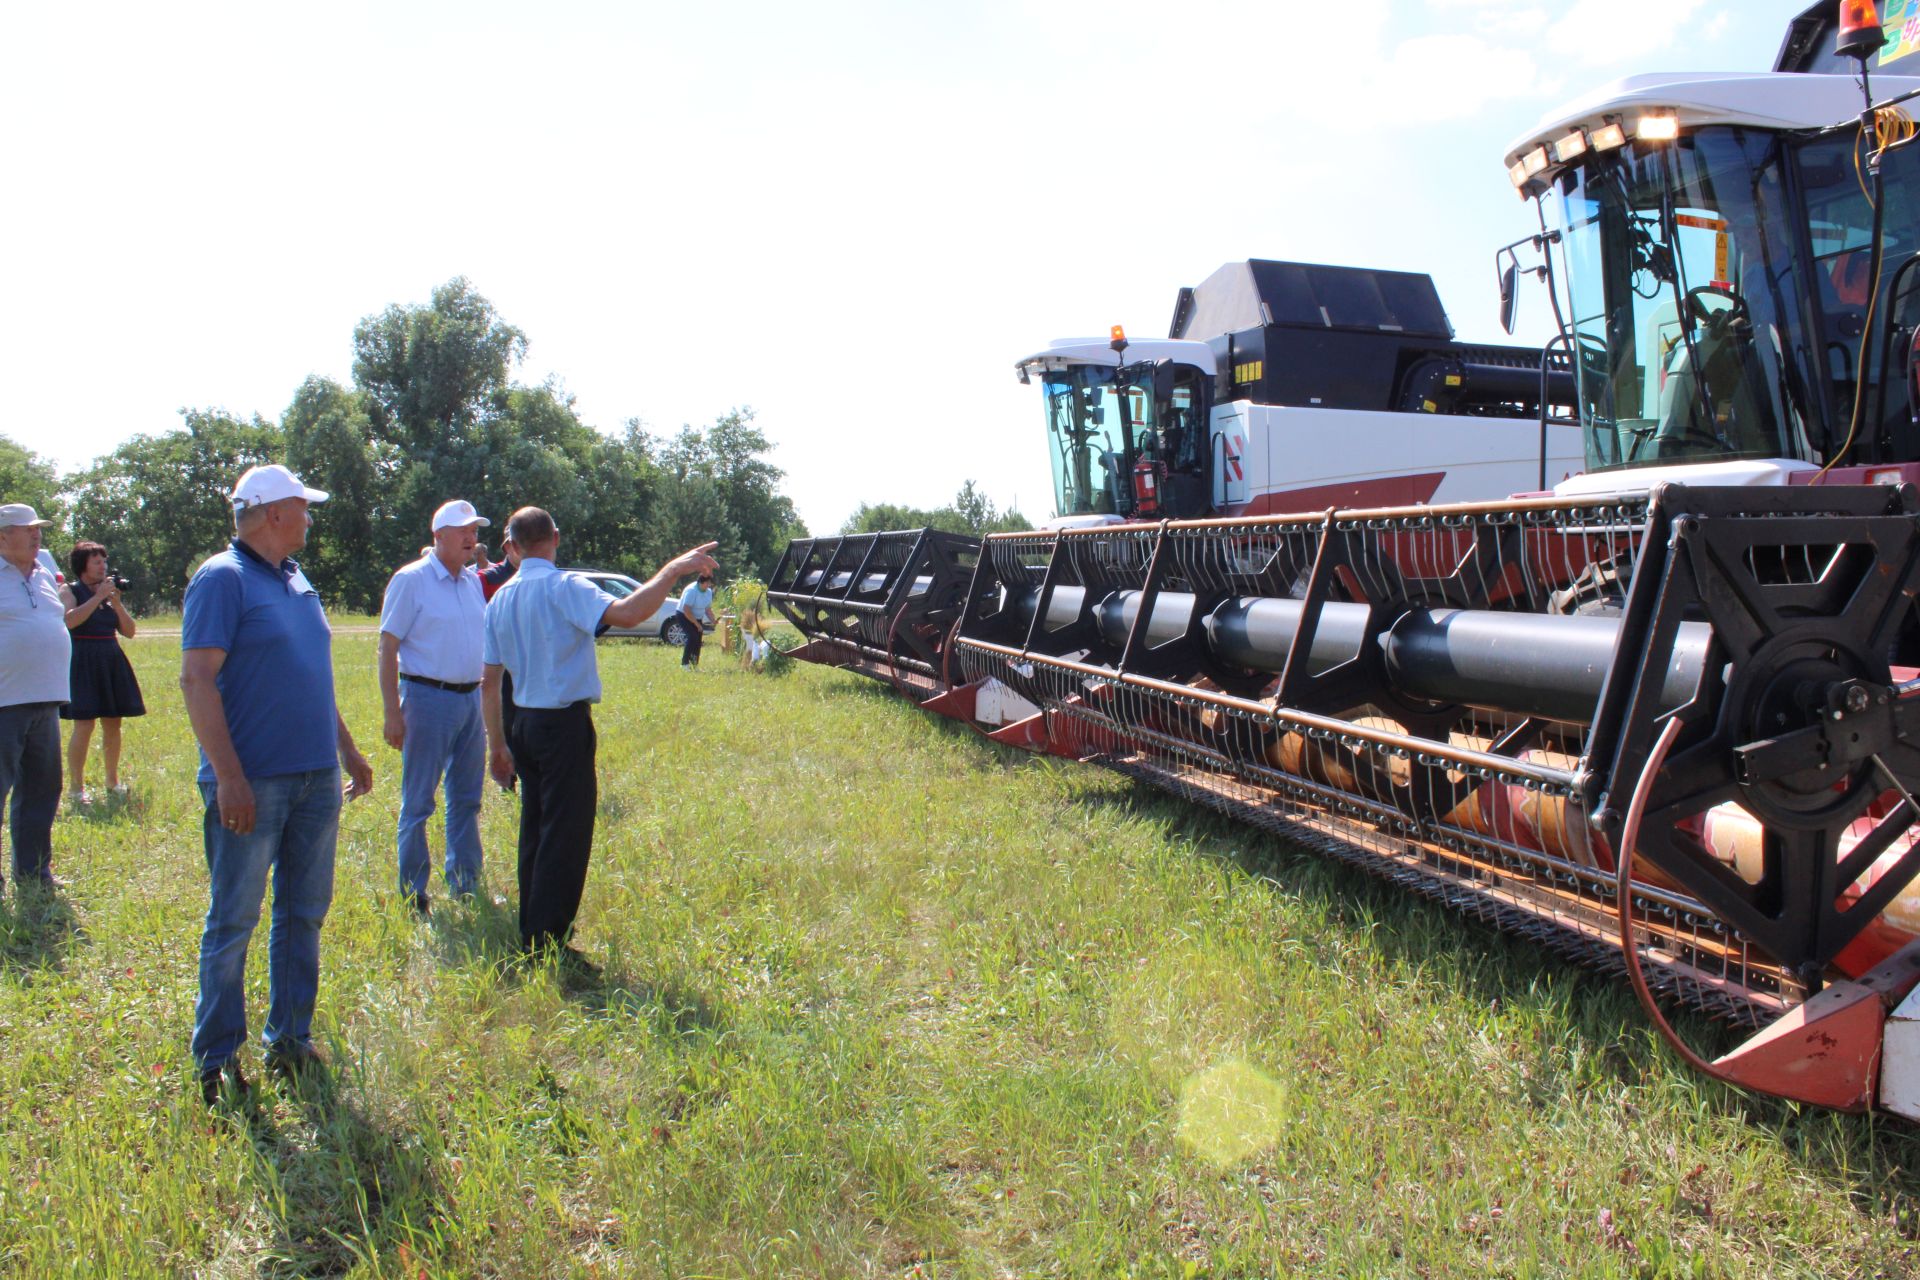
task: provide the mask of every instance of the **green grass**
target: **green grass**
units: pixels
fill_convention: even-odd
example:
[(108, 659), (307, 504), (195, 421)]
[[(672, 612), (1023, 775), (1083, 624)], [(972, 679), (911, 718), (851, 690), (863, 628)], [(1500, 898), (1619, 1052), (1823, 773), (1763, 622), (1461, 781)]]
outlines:
[[(346, 811), (317, 1028), (337, 1067), (331, 1084), (303, 1092), (267, 1082), (253, 1117), (202, 1109), (186, 1061), (205, 888), (192, 746), (174, 684), (178, 642), (157, 635), (130, 644), (154, 713), (127, 730), (134, 802), (118, 813), (60, 819), (55, 865), (73, 884), (56, 903), (0, 908), (0, 1275), (724, 1276), (1905, 1276), (1920, 1270), (1920, 1143), (1905, 1127), (1756, 1100), (1693, 1077), (1658, 1043), (1627, 992), (1383, 887), (1095, 769), (1003, 750), (849, 675), (798, 665), (778, 680), (742, 672), (717, 652), (691, 675), (659, 644), (604, 645), (599, 832), (578, 941), (605, 969), (599, 982), (509, 966), (513, 906), (442, 907), (417, 924), (391, 896), (397, 756), (380, 745), (371, 634), (335, 640), (343, 708), (380, 772), (378, 793)], [(483, 816), (491, 890), (511, 897), (514, 801), (494, 792)], [(254, 1025), (264, 1004), (263, 934), (250, 973)]]

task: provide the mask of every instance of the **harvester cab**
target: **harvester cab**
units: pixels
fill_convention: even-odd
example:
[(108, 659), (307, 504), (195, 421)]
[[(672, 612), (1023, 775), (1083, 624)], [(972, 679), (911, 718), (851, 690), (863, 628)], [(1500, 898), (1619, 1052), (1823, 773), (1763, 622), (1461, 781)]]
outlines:
[(1213, 351), (1204, 343), (1178, 340), (1129, 341), (1117, 325), (1111, 339), (1063, 339), (1018, 364), (1022, 381), (1038, 381), (1042, 389), (1057, 518), (1073, 524), (1091, 517), (1130, 519), (1187, 518), (1206, 515), (1245, 485), (1233, 472), (1237, 456), (1218, 464), (1209, 455), (1209, 421), (1216, 367)]
[[(1646, 487), (1665, 479), (1740, 485), (1888, 482), (1920, 478), (1913, 372), (1920, 307), (1920, 150), (1900, 145), (1913, 126), (1897, 105), (1866, 113), (1859, 75), (1777, 73), (1633, 76), (1555, 112), (1511, 146), (1509, 180), (1539, 206), (1550, 296), (1574, 365), (1584, 473), (1556, 486), (1562, 495)], [(1920, 90), (1920, 78), (1876, 74), (1869, 83), (1882, 105)]]

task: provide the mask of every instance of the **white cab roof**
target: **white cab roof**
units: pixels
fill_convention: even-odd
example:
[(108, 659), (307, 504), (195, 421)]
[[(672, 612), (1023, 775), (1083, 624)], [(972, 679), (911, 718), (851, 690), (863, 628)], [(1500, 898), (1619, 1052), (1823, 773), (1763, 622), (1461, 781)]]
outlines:
[(1168, 360), (1197, 367), (1211, 376), (1218, 371), (1212, 347), (1203, 342), (1178, 339), (1130, 339), (1122, 354), (1113, 350), (1108, 339), (1088, 337), (1055, 340), (1046, 350), (1027, 356), (1016, 362), (1016, 368), (1033, 372), (1062, 369), (1074, 365), (1099, 365), (1111, 367), (1148, 360)]
[[(1563, 136), (1576, 126), (1591, 130), (1614, 118), (1624, 117), (1630, 133), (1640, 111), (1667, 110), (1677, 113), (1682, 129), (1714, 125), (1743, 125), (1776, 130), (1817, 129), (1856, 120), (1865, 103), (1857, 81), (1851, 76), (1790, 73), (1663, 73), (1624, 78), (1547, 114), (1536, 126), (1511, 144), (1505, 157), (1508, 167), (1539, 145)], [(1920, 88), (1920, 77), (1876, 76), (1870, 82), (1877, 101)]]

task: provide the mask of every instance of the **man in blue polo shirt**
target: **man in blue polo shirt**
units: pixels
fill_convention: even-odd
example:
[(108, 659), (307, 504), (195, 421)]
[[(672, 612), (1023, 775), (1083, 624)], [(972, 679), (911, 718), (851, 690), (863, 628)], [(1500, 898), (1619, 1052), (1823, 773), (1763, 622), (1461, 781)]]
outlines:
[[(678, 556), (631, 594), (617, 599), (583, 577), (558, 572), (554, 564), (560, 533), (548, 512), (528, 506), (513, 514), (508, 529), (521, 555), (519, 571), (487, 604), (483, 643), (483, 701), (492, 776), (505, 787), (517, 771), (522, 784), (518, 850), (519, 918), (522, 946), (527, 952), (557, 950), (563, 959), (578, 962), (578, 953), (566, 946), (584, 889), (597, 805), (596, 742), (590, 705), (601, 698), (594, 638), (603, 625), (631, 627), (650, 617), (680, 577), (713, 571), (712, 542)], [(516, 709), (510, 739), (502, 720), (500, 690), (503, 675), (511, 674)]]
[(294, 1076), (321, 1061), (310, 1040), (318, 984), (320, 928), (331, 902), (343, 765), (349, 800), (372, 789), (372, 771), (335, 708), (329, 625), (317, 595), (290, 554), (303, 547), (311, 521), (307, 507), (327, 500), (327, 493), (307, 488), (282, 465), (249, 468), (231, 492), (237, 534), (228, 550), (206, 560), (189, 583), (183, 608), (181, 685), (190, 722), (202, 751), (199, 779), (210, 896), (200, 953), (200, 990), (191, 1045), (204, 1097), (211, 1105), (225, 1084), (237, 1094), (248, 1088), (236, 1057), (247, 1036), (243, 977), (247, 950), (260, 913), (269, 868), (275, 881), (269, 948), (269, 1005), (263, 1031), (269, 1068)]

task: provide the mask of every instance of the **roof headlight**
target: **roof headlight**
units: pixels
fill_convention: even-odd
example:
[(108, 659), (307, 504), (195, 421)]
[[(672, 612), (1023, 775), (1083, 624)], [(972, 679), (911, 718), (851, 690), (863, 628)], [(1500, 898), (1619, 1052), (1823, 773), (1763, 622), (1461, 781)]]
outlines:
[(1581, 129), (1576, 129), (1552, 143), (1551, 147), (1554, 160), (1559, 163), (1566, 163), (1586, 153), (1589, 147), (1587, 136)]
[(1639, 140), (1652, 142), (1671, 141), (1678, 137), (1679, 127), (1677, 115), (1670, 113), (1640, 115), (1636, 125), (1635, 135)]
[(1624, 146), (1627, 137), (1624, 128), (1619, 122), (1612, 122), (1592, 131), (1588, 139), (1592, 149), (1597, 152), (1614, 150)]

